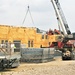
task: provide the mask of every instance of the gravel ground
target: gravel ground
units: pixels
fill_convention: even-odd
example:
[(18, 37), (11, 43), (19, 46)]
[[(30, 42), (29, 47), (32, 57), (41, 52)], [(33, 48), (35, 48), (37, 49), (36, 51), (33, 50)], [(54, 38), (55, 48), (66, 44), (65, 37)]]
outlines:
[(68, 61), (70, 60), (66, 61), (62, 61), (61, 58), (56, 58), (55, 60), (50, 62), (44, 63), (23, 63), (17, 68), (12, 69), (8, 70), (5, 71), (0, 73), (0, 75), (75, 75), (75, 60)]

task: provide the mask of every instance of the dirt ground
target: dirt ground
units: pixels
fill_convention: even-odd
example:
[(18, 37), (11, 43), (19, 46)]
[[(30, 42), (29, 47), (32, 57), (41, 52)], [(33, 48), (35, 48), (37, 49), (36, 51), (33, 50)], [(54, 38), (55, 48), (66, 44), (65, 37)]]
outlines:
[(17, 68), (10, 69), (8, 70), (3, 71), (5, 72), (0, 72), (0, 75), (75, 75), (75, 60), (62, 61), (60, 57), (56, 57), (58, 58), (55, 58), (55, 60), (49, 62), (43, 63), (21, 63), (19, 67)]

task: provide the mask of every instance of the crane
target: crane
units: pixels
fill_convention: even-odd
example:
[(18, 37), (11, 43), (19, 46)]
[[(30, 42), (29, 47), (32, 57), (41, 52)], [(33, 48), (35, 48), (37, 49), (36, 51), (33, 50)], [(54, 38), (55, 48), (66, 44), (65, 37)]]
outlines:
[[(51, 0), (52, 3), (56, 14), (57, 19), (59, 22), (62, 28), (64, 35), (67, 33), (67, 34), (71, 34), (71, 32), (67, 22), (63, 12), (61, 8), (60, 4), (58, 0)], [(64, 28), (65, 26), (65, 30)], [(65, 31), (66, 29), (66, 33)], [(64, 26), (64, 27), (63, 28), (63, 26)]]
[[(56, 49), (58, 46), (58, 49), (62, 51), (62, 57), (63, 61), (65, 59), (73, 59), (74, 57), (73, 53), (74, 49), (74, 47), (72, 43), (67, 44), (67, 41), (68, 43), (71, 39), (73, 42), (74, 39), (73, 34), (71, 32), (65, 17), (60, 5), (59, 0), (51, 0), (53, 6), (56, 14), (57, 20), (58, 21), (60, 25), (59, 26), (61, 27), (64, 37), (62, 41), (60, 42), (55, 42), (53, 43)], [(57, 44), (56, 45), (56, 43), (57, 43)], [(56, 46), (57, 46), (57, 47), (56, 48)]]

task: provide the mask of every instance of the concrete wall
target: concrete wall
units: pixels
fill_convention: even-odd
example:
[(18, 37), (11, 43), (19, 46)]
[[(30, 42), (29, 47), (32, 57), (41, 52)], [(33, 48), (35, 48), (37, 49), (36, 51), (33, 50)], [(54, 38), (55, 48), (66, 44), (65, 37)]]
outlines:
[(37, 62), (39, 59), (39, 62), (43, 62), (47, 61), (48, 63), (48, 61), (53, 59), (54, 57), (54, 49), (52, 48), (53, 49), (47, 48), (22, 48), (21, 51), (21, 57), (22, 61), (29, 62), (33, 62), (33, 60)]

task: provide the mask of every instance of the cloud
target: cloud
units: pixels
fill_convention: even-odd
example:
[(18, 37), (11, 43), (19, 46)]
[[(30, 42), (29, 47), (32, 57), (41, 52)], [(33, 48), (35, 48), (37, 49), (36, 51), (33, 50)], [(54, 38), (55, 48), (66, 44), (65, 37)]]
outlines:
[(10, 1), (8, 0), (0, 0), (0, 13), (3, 13), (7, 12), (10, 8)]
[[(5, 24), (14, 25), (18, 25), (22, 26), (22, 22), (27, 11), (27, 7), (29, 4), (30, 8), (30, 9), (34, 23), (33, 25), (29, 12), (26, 19), (26, 20), (24, 24), (24, 26), (37, 27), (41, 29), (45, 29), (46, 30), (50, 28), (55, 29), (53, 28), (58, 28), (57, 23), (58, 25), (54, 9), (52, 5), (51, 0), (0, 0), (0, 24)], [(63, 11), (67, 20), (68, 23), (71, 30), (72, 31), (74, 31), (75, 27), (73, 26), (75, 23), (74, 21), (75, 17), (74, 12), (75, 14), (74, 6), (75, 8), (75, 1), (73, 0), (64, 0), (66, 1), (62, 0), (59, 0)]]
[(75, 16), (75, 1), (73, 0), (65, 0), (65, 2), (62, 0), (61, 1), (61, 6), (65, 16), (70, 29), (72, 32), (75, 32), (75, 26), (74, 28), (75, 20), (74, 22)]

